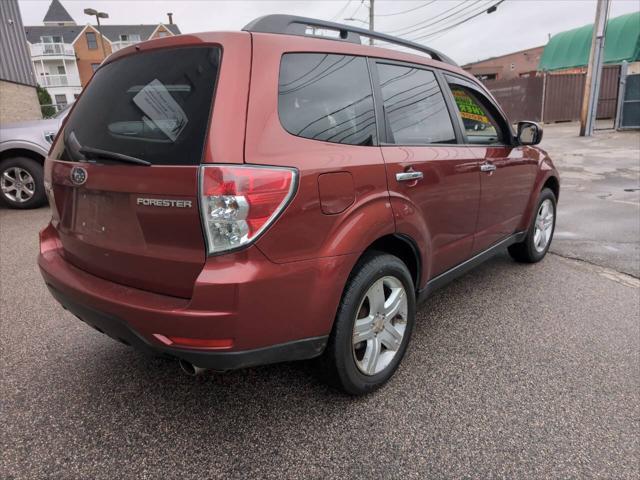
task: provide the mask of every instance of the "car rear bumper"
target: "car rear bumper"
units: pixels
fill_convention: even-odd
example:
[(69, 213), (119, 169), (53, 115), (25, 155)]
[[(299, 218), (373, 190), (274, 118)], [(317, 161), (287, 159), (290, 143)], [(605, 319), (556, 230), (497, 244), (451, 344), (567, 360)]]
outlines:
[(191, 363), (196, 366), (220, 371), (224, 371), (260, 365), (313, 358), (321, 354), (326, 346), (328, 336), (319, 336), (251, 350), (241, 351), (209, 351), (162, 346), (152, 344), (132, 328), (127, 322), (75, 302), (52, 286), (48, 285), (50, 291), (54, 297), (62, 306), (88, 325), (120, 342), (133, 347), (142, 352), (151, 355), (160, 355), (174, 357)]
[[(172, 297), (125, 286), (95, 276), (78, 268), (66, 261), (54, 228), (50, 226), (41, 232), (41, 249), (38, 262), (44, 280), (53, 295), (64, 307), (86, 323), (106, 334), (146, 353), (168, 355), (185, 360), (199, 367), (226, 370), (263, 364), (311, 358), (322, 353), (332, 326), (342, 289), (356, 256), (344, 256), (281, 264), (272, 263), (255, 247), (233, 254), (209, 258), (196, 282), (190, 299)], [(232, 344), (223, 348), (185, 347), (169, 340), (176, 337), (194, 339), (228, 339)]]

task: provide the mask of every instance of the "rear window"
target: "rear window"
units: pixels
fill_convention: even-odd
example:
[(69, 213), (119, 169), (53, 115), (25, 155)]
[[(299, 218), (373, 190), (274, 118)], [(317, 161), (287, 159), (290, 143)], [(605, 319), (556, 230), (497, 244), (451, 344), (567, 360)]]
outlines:
[(283, 56), (280, 69), (278, 107), (280, 119), (284, 128), (291, 134), (315, 140), (345, 144), (370, 146), (376, 144), (376, 123), (372, 91), (366, 58), (342, 55), (314, 53), (292, 53)]
[(107, 152), (136, 158), (153, 164), (166, 165), (189, 165), (200, 164), (201, 160), (211, 107), (220, 61), (220, 49), (216, 47), (192, 47), (153, 51), (131, 55), (106, 65), (98, 70), (84, 93), (80, 98), (65, 127), (63, 138), (65, 147), (60, 158), (64, 160), (109, 160), (109, 154), (101, 158), (95, 151)]

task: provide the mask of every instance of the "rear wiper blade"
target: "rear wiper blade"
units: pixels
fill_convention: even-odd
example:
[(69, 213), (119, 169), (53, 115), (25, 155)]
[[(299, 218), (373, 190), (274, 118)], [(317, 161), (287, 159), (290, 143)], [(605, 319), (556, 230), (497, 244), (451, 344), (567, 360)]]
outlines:
[(112, 160), (127, 163), (131, 163), (139, 165), (148, 166), (152, 165), (151, 162), (142, 159), (118, 153), (91, 147), (84, 146), (78, 149), (78, 151), (87, 158)]

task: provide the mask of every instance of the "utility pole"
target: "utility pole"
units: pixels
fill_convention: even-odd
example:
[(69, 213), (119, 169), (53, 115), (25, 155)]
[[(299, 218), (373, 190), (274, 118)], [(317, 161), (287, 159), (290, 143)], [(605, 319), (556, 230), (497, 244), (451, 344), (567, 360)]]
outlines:
[[(374, 30), (374, 0), (369, 0), (369, 30), (372, 31)], [(373, 38), (369, 38), (369, 44), (373, 46), (374, 42)]]
[[(369, 0), (369, 17), (368, 26), (370, 31), (374, 31), (374, 0)], [(359, 18), (351, 17), (343, 19), (349, 21), (355, 21), (360, 22), (366, 25), (367, 22)], [(370, 37), (369, 40), (369, 45), (374, 45), (374, 39)], [(361, 0), (361, 5), (364, 5), (364, 0)]]
[(593, 133), (597, 110), (602, 71), (605, 38), (607, 22), (610, 4), (610, 0), (597, 0), (597, 5), (590, 52), (580, 118), (580, 136), (591, 136)]

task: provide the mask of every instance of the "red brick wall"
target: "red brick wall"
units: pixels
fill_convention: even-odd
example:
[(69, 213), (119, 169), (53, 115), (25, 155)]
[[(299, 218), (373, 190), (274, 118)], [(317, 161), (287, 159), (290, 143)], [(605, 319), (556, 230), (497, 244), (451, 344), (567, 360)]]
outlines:
[[(541, 56), (544, 49), (544, 46), (534, 48), (502, 56), (464, 65), (463, 68), (473, 75), (497, 74), (496, 80), (504, 79), (517, 78), (524, 74), (536, 71)], [(513, 70), (511, 67), (513, 63)]]

